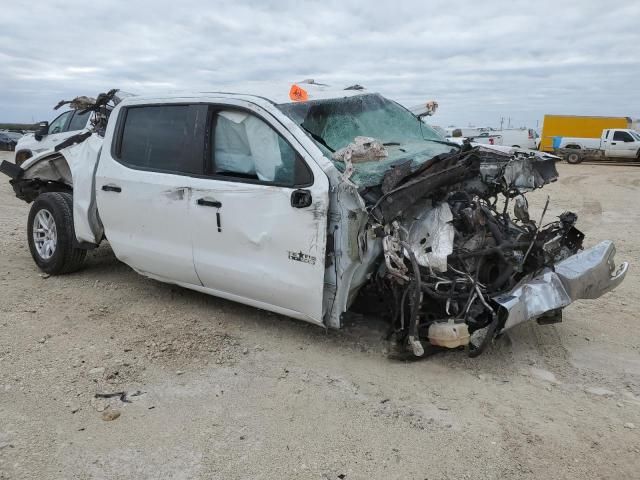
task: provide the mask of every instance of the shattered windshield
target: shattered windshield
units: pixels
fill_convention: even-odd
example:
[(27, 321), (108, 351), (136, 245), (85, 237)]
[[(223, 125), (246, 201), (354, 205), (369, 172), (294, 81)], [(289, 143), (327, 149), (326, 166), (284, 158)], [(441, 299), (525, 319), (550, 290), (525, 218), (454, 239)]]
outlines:
[[(332, 158), (332, 153), (352, 143), (356, 137), (371, 137), (382, 142), (387, 150), (388, 156), (371, 161), (354, 164), (354, 171), (351, 180), (359, 186), (366, 187), (380, 184), (385, 173), (391, 166), (411, 160), (415, 167), (436, 155), (449, 151), (454, 147), (440, 143), (445, 141), (437, 132), (421, 121), (405, 108), (377, 94), (365, 94), (349, 97), (291, 103), (278, 105), (279, 109), (304, 129), (328, 157)], [(342, 161), (333, 161), (340, 171), (344, 171), (345, 165)]]

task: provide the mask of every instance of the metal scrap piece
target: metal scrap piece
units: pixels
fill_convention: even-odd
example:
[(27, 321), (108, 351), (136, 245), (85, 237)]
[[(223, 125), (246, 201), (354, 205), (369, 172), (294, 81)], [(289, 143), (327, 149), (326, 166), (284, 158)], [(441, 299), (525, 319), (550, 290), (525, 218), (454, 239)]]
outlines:
[(332, 158), (337, 161), (345, 162), (349, 160), (354, 163), (373, 161), (387, 157), (388, 153), (382, 142), (374, 138), (361, 136), (356, 136), (354, 141), (345, 147), (340, 149), (333, 153)]
[(428, 165), (424, 170), (412, 174), (409, 180), (382, 197), (377, 206), (386, 222), (395, 218), (421, 198), (429, 194), (434, 195), (443, 187), (460, 183), (467, 179), (477, 176), (479, 171), (480, 159), (473, 152), (450, 155)]
[(533, 157), (513, 157), (504, 168), (503, 178), (508, 186), (520, 191), (525, 190), (530, 190), (541, 187), (557, 179), (558, 174), (555, 168), (555, 161)]
[(538, 318), (546, 313), (562, 308), (579, 299), (596, 299), (618, 286), (625, 277), (628, 269), (628, 263), (624, 262), (617, 269), (614, 261), (615, 247), (611, 241), (604, 241), (596, 246), (578, 253), (556, 264), (553, 269), (547, 268), (539, 275), (525, 279), (508, 293), (492, 298), (501, 306), (502, 314), (506, 316), (503, 331), (525, 321)]
[(79, 96), (71, 100), (62, 100), (54, 107), (54, 111), (58, 109), (62, 106), (68, 104), (71, 109), (78, 110), (83, 110), (88, 108), (92, 106), (96, 103), (96, 99), (91, 97), (83, 96)]

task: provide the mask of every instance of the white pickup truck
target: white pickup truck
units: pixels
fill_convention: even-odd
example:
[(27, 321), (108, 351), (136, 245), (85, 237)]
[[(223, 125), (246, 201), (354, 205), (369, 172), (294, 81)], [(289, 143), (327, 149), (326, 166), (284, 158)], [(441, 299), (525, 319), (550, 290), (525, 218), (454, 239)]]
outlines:
[(500, 134), (496, 134), (492, 131), (488, 131), (471, 128), (453, 128), (455, 129), (448, 128), (450, 135), (446, 136), (447, 141), (461, 145), (468, 141), (475, 145), (503, 145), (503, 138)]
[[(545, 324), (560, 321), (562, 308), (579, 298), (597, 298), (618, 285), (626, 275), (628, 265), (615, 266), (615, 246), (608, 240), (583, 251), (583, 235), (575, 226), (577, 216), (569, 212), (540, 226), (530, 219), (524, 193), (556, 180), (555, 161), (533, 154), (509, 153), (448, 143), (405, 108), (379, 95), (359, 88), (335, 89), (308, 82), (267, 92), (215, 93), (118, 98), (116, 91), (100, 96), (93, 108), (95, 130), (69, 138), (65, 142), (18, 165), (3, 161), (0, 170), (10, 176), (17, 197), (31, 203), (27, 240), (34, 261), (44, 271), (56, 275), (80, 269), (88, 251), (107, 239), (117, 258), (145, 276), (333, 328), (339, 328), (347, 311), (372, 312), (389, 320), (389, 332), (407, 354), (421, 356), (431, 349), (465, 347), (471, 357), (483, 352), (497, 334), (531, 318)], [(507, 202), (508, 209), (494, 200), (499, 197)]]
[(38, 124), (38, 128), (36, 132), (22, 136), (15, 147), (15, 162), (18, 166), (31, 157), (37, 154), (51, 149), (68, 138), (83, 131), (87, 131), (91, 126), (91, 112), (74, 109), (63, 112), (50, 123), (45, 121)]
[(606, 129), (602, 131), (601, 138), (559, 137), (554, 137), (553, 142), (554, 151), (565, 158), (568, 163), (579, 163), (585, 159), (614, 158), (626, 159), (630, 158), (640, 160), (640, 133), (631, 129)]
[(511, 128), (507, 129), (486, 131), (481, 132), (473, 141), (477, 142), (484, 137), (496, 136), (500, 137), (500, 142), (494, 142), (495, 144), (517, 148), (524, 148), (532, 150), (537, 149), (537, 135), (535, 130), (522, 128)]

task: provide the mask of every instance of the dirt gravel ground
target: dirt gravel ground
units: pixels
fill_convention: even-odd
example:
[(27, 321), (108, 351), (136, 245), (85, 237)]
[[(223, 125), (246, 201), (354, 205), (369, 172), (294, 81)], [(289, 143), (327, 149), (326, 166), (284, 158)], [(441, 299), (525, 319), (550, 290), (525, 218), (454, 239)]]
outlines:
[[(107, 244), (90, 253), (85, 270), (66, 276), (45, 278), (34, 265), (25, 240), (28, 205), (16, 199), (6, 179), (0, 180), (0, 479), (369, 479), (640, 478), (640, 336), (638, 332), (640, 241), (640, 167), (562, 164), (560, 181), (530, 196), (537, 217), (547, 194), (552, 195), (549, 217), (570, 208), (578, 213), (588, 246), (608, 237), (617, 243), (619, 260), (629, 260), (633, 266), (623, 286), (599, 300), (579, 302), (566, 309), (563, 323), (550, 326), (522, 325), (500, 339), (484, 355), (472, 360), (462, 351), (447, 352), (422, 361), (404, 363), (387, 359), (381, 324), (363, 318), (336, 333), (242, 305), (146, 279), (116, 260)], [(106, 399), (94, 395), (125, 392)]]

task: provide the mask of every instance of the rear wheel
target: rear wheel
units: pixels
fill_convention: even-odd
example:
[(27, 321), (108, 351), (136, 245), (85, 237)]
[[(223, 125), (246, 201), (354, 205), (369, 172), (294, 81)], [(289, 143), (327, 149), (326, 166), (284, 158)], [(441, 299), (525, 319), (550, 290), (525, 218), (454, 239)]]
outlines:
[(75, 247), (75, 236), (73, 220), (73, 208), (72, 197), (71, 193), (55, 192), (40, 194), (33, 203), (28, 218), (28, 241), (31, 254), (35, 262), (41, 270), (52, 275), (68, 273), (78, 270), (82, 267), (86, 256), (86, 250)]
[(565, 159), (568, 163), (573, 164), (577, 164), (581, 163), (583, 159), (579, 152), (572, 152), (565, 155)]

